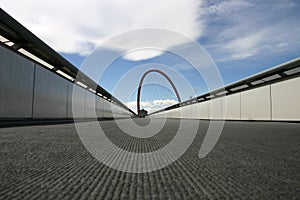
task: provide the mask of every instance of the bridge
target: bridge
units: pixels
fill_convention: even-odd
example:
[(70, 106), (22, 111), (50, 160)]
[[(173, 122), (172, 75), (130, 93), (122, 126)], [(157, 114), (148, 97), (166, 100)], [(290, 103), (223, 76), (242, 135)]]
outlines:
[(143, 82), (145, 78), (149, 73), (153, 73), (153, 72), (161, 74), (164, 78), (166, 78), (168, 82), (169, 82), (173, 89), (176, 95), (178, 102), (181, 102), (181, 99), (179, 94), (174, 84), (171, 79), (166, 75), (168, 74), (166, 74), (160, 70), (156, 69), (152, 69), (147, 71), (143, 74), (143, 75), (139, 83), (137, 95), (137, 113), (139, 117), (140, 115), (140, 98), (142, 86)]
[[(300, 195), (300, 123), (300, 59), (295, 59), (234, 83), (185, 101), (180, 101), (176, 104), (152, 113), (145, 119), (138, 118), (136, 113), (61, 56), (1, 9), (0, 14), (0, 147), (0, 199), (162, 199), (253, 199), (297, 199)], [(93, 131), (98, 130), (99, 124), (104, 134), (99, 141)], [(128, 130), (139, 130), (135, 133), (145, 137), (132, 136)], [(156, 135), (151, 135), (151, 131), (160, 127)], [(108, 148), (111, 143), (119, 148)], [(100, 146), (93, 146), (94, 142), (99, 142)], [(143, 76), (138, 89), (142, 88)], [(177, 137), (179, 142), (172, 146)], [(152, 152), (159, 152), (152, 158)], [(135, 165), (136, 160), (144, 161)], [(167, 146), (166, 151), (159, 151)], [(158, 72), (154, 70), (148, 72)]]

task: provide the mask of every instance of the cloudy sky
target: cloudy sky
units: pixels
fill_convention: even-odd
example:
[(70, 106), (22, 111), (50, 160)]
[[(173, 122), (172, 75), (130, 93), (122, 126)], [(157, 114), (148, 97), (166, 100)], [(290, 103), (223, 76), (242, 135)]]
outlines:
[[(7, 12), (77, 67), (80, 67), (85, 58), (104, 42), (117, 35), (125, 32), (142, 28), (158, 28), (171, 30), (182, 34), (203, 46), (217, 66), (225, 85), (299, 56), (300, 44), (300, 22), (299, 1), (295, 0), (228, 0), (224, 1), (214, 0), (105, 0), (54, 0), (50, 1), (28, 0), (24, 1), (10, 0), (0, 0), (0, 6)], [(181, 91), (182, 99), (186, 99), (191, 96), (200, 95), (208, 90), (201, 76), (187, 63), (175, 56), (165, 51), (173, 48), (184, 47), (188, 41), (170, 37), (162, 39), (155, 37), (150, 39), (154, 39), (164, 48), (159, 50), (147, 50), (135, 51), (124, 55), (115, 61), (100, 79), (99, 84), (112, 93), (119, 79), (134, 67), (149, 63), (161, 63), (177, 71), (187, 79), (194, 90), (194, 94), (187, 94)], [(176, 99), (174, 93), (170, 92), (169, 86), (160, 87), (156, 85), (156, 89), (145, 89), (142, 98), (145, 109), (173, 104)], [(107, 51), (111, 52), (130, 49), (132, 40), (120, 45), (106, 46)], [(121, 100), (128, 103), (134, 109), (136, 93), (131, 91), (131, 97), (125, 99), (120, 93), (117, 97)], [(87, 74), (93, 76), (93, 70), (85, 70)], [(147, 80), (155, 80), (155, 75), (149, 76)], [(140, 78), (143, 74), (136, 74)]]

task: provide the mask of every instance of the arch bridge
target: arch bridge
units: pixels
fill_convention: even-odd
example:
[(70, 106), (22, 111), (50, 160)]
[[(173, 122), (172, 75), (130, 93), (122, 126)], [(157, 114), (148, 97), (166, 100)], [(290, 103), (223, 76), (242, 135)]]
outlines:
[(139, 83), (137, 97), (137, 112), (138, 116), (141, 116), (140, 103), (140, 98), (142, 85), (145, 78), (148, 74), (153, 73), (158, 73), (160, 74), (169, 82), (173, 89), (177, 98), (179, 104), (181, 101), (181, 99), (177, 89), (176, 88), (174, 84), (170, 78), (162, 71), (157, 69), (152, 69), (147, 71), (146, 71), (141, 78)]

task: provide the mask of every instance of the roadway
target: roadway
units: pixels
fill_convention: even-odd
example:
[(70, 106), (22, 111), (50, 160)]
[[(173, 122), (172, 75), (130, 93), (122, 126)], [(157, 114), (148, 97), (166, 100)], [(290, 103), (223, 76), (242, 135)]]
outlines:
[[(163, 169), (148, 173), (137, 174), (122, 172), (112, 169), (97, 161), (85, 148), (76, 132), (74, 124), (42, 125), (18, 127), (0, 128), (0, 199), (137, 199), (265, 199), (296, 199), (300, 197), (300, 123), (262, 122), (244, 122), (238, 121), (226, 122), (218, 143), (208, 156), (202, 159), (198, 159), (198, 152), (208, 125), (208, 121), (200, 121), (200, 126), (195, 139), (189, 149), (175, 162)], [(173, 137), (179, 120), (169, 119), (160, 133), (149, 139), (140, 139), (124, 136), (113, 121), (100, 121), (101, 125), (108, 137), (116, 144), (131, 151), (150, 151), (161, 147), (163, 143), (168, 143)], [(147, 119), (137, 119), (137, 124), (148, 124)], [(126, 144), (131, 144), (127, 148)]]

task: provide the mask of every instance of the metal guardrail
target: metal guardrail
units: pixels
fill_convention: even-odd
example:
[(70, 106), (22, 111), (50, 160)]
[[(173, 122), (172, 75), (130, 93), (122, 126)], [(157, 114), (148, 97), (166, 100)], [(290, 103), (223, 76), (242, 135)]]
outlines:
[(116, 98), (81, 71), (69, 62), (50, 47), (36, 36), (17, 21), (8, 14), (2, 9), (0, 7), (0, 40), (2, 44), (19, 54), (28, 58), (37, 63), (41, 65), (47, 69), (69, 81), (74, 83), (94, 94), (97, 95), (105, 100), (115, 104), (127, 110), (135, 115), (135, 113), (124, 104)]
[(168, 110), (170, 110), (184, 106), (206, 101), (224, 96), (232, 95), (233, 94), (244, 91), (249, 90), (267, 85), (273, 83), (282, 81), (300, 76), (300, 57), (276, 66), (272, 68), (253, 75), (242, 80), (233, 83), (226, 86), (201, 95), (165, 108), (149, 114), (154, 114)]

